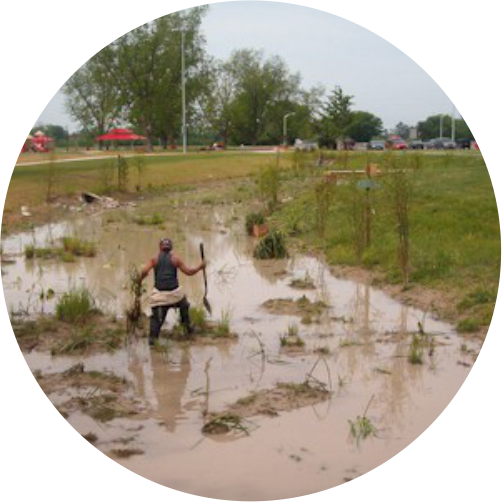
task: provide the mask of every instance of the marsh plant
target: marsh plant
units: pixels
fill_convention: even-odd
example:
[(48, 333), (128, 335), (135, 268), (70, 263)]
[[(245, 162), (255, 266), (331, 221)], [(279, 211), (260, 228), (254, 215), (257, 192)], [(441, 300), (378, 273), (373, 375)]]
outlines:
[(127, 328), (127, 332), (132, 332), (141, 326), (142, 312), (141, 306), (142, 296), (146, 290), (141, 280), (141, 271), (134, 265), (132, 265), (129, 270), (128, 283), (128, 287), (131, 297), (130, 304), (126, 310)]
[(329, 211), (333, 201), (334, 195), (334, 185), (325, 181), (321, 181), (315, 185), (314, 189), (315, 197), (315, 206), (316, 226), (317, 232), (320, 238), (324, 239), (325, 237)]
[(377, 436), (378, 430), (371, 420), (367, 415), (370, 407), (373, 400), (374, 396), (372, 396), (362, 416), (357, 416), (355, 420), (348, 420), (350, 428), (350, 434), (357, 442), (359, 445), (360, 440), (363, 440), (371, 436)]
[(136, 191), (141, 191), (143, 184), (143, 179), (146, 169), (146, 164), (144, 156), (140, 155), (136, 155), (132, 160), (132, 164), (133, 168), (136, 172), (136, 177), (137, 181), (136, 184)]
[(411, 191), (411, 183), (410, 172), (402, 158), (400, 162), (393, 156), (388, 158), (387, 165), (388, 168), (387, 173), (388, 189), (390, 190), (390, 200), (396, 224), (396, 230), (398, 241), (397, 258), (399, 270), (400, 270), (403, 284), (406, 286), (409, 282), (410, 268), (410, 225), (409, 214)]
[(126, 159), (120, 155), (118, 155), (117, 160), (117, 172), (118, 180), (117, 187), (119, 192), (127, 192), (128, 188), (129, 180), (129, 165)]
[(270, 211), (273, 211), (277, 208), (279, 200), (279, 187), (280, 181), (279, 160), (272, 162), (265, 167), (261, 169), (258, 175), (258, 186), (261, 198), (267, 203)]
[(55, 189), (58, 176), (58, 166), (56, 162), (56, 154), (53, 148), (49, 155), (49, 161), (45, 168), (46, 180), (46, 202), (48, 203), (52, 202), (55, 198)]
[(305, 344), (304, 340), (300, 337), (299, 332), (299, 328), (297, 324), (289, 324), (286, 332), (280, 335), (280, 343), (281, 347), (295, 347), (302, 348)]
[(349, 183), (349, 187), (351, 210), (351, 216), (352, 238), (358, 265), (362, 262), (362, 258), (367, 242), (365, 218), (365, 194), (358, 188), (356, 175), (355, 172), (350, 176)]
[(217, 323), (215, 329), (215, 336), (224, 338), (230, 336), (231, 333), (230, 328), (232, 313), (231, 315), (231, 311), (228, 307), (227, 309), (222, 309), (221, 313), (220, 318)]
[(98, 312), (95, 301), (90, 292), (84, 287), (80, 287), (65, 293), (60, 297), (56, 305), (56, 316), (58, 320), (70, 323), (78, 323), (85, 322), (90, 317)]
[(284, 235), (280, 231), (274, 230), (261, 239), (254, 251), (254, 257), (258, 259), (280, 259), (287, 258), (288, 256)]
[(104, 195), (110, 195), (113, 191), (113, 186), (115, 174), (115, 161), (112, 157), (112, 159), (107, 159), (102, 162), (99, 169), (99, 185), (98, 192)]

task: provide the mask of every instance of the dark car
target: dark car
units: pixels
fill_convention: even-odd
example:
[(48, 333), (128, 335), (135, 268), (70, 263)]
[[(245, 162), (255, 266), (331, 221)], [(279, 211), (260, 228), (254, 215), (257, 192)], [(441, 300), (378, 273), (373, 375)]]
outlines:
[(420, 140), (412, 140), (414, 141), (410, 141), (409, 145), (408, 145), (410, 149), (417, 150), (423, 150), (424, 148), (424, 142), (423, 142)]
[(428, 149), (456, 149), (457, 146), (455, 142), (448, 138), (437, 138), (431, 140), (426, 143), (425, 144), (425, 148)]
[(385, 141), (381, 140), (373, 140), (368, 143), (367, 148), (369, 150), (384, 150), (385, 148)]
[(469, 139), (460, 139), (456, 141), (457, 148), (461, 149), (466, 150), (471, 148), (471, 140)]

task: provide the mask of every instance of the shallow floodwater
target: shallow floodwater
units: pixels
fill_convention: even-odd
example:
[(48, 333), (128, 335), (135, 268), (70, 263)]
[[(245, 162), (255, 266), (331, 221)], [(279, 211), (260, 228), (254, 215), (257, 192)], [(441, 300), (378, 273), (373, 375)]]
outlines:
[[(95, 295), (103, 309), (121, 315), (128, 300), (127, 271), (131, 264), (141, 265), (156, 252), (158, 240), (166, 234), (174, 238), (175, 251), (193, 266), (198, 262), (198, 245), (203, 240), (209, 262), (209, 296), (215, 320), (224, 312), (230, 312), (232, 331), (238, 334), (238, 339), (214, 344), (177, 344), (170, 342), (167, 352), (150, 351), (143, 337), (134, 338), (123, 350), (90, 356), (56, 357), (35, 351), (25, 354), (30, 370), (46, 373), (64, 370), (81, 360), (87, 370), (110, 371), (130, 381), (135, 395), (154, 418), (144, 421), (121, 418), (102, 424), (79, 412), (71, 414), (67, 420), (82, 434), (93, 432), (99, 437), (95, 447), (107, 454), (124, 439), (145, 453), (116, 461), (138, 474), (172, 488), (202, 496), (238, 500), (263, 500), (300, 496), (336, 486), (365, 473), (391, 458), (418, 437), (441, 413), (462, 385), (472, 362), (460, 348), (465, 342), (449, 325), (394, 300), (382, 292), (366, 285), (334, 277), (322, 261), (305, 255), (278, 262), (258, 262), (252, 259), (253, 241), (244, 234), (241, 221), (234, 221), (232, 209), (218, 210), (201, 206), (169, 221), (167, 231), (120, 222), (106, 223), (109, 213), (44, 227), (32, 233), (16, 235), (3, 241), (3, 251), (17, 261), (3, 267), (3, 284), (9, 311), (32, 314), (53, 311), (57, 297), (74, 285), (85, 283)], [(202, 410), (218, 411), (255, 390), (271, 388), (278, 382), (303, 382), (319, 357), (315, 350), (330, 351), (316, 367), (313, 376), (333, 390), (331, 400), (273, 417), (260, 416), (249, 419), (249, 435), (204, 436)], [(100, 242), (98, 256), (69, 264), (23, 259), (25, 244), (41, 245), (65, 235), (77, 235)], [(298, 298), (305, 294), (310, 300), (321, 300), (331, 306), (318, 323), (303, 325), (297, 316), (271, 314), (261, 306), (267, 299)], [(435, 353), (420, 365), (412, 365), (408, 360), (410, 333), (416, 331), (419, 320), (436, 339)], [(367, 415), (378, 430), (377, 435), (358, 442), (350, 434), (349, 421), (363, 415), (372, 398)], [(301, 351), (289, 352), (281, 348), (279, 337), (295, 322), (306, 345)], [(192, 304), (200, 304), (203, 292), (202, 275), (181, 279)], [(314, 281), (316, 290), (300, 291), (289, 286), (292, 278), (304, 278), (307, 273)], [(56, 298), (43, 302), (40, 292), (54, 289)], [(167, 322), (167, 330), (176, 322), (171, 312)], [(207, 366), (210, 393), (206, 404)], [(63, 396), (52, 395), (55, 405)]]

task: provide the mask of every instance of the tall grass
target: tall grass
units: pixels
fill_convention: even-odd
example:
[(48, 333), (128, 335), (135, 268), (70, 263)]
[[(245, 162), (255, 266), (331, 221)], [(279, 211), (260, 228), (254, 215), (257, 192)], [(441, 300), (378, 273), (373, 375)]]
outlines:
[(94, 299), (89, 291), (82, 287), (81, 288), (75, 289), (63, 294), (58, 301), (56, 305), (56, 316), (59, 320), (70, 323), (80, 323), (86, 321), (89, 317), (98, 312)]

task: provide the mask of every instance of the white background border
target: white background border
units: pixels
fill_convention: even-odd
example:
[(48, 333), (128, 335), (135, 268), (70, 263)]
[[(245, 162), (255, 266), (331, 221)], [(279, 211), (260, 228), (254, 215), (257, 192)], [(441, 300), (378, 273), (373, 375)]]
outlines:
[[(467, 121), (481, 148), (499, 200), (502, 192), (499, 154), (502, 79), (500, 70), (502, 31), (500, 27), (500, 8), (493, 0), (407, 2), (391, 0), (327, 1), (292, 2), (324, 10), (364, 26), (397, 46), (431, 75), (447, 94)], [(0, 309), (2, 332), (0, 336), (1, 435), (0, 492), (1, 500), (102, 501), (174, 500), (192, 501), (198, 498), (157, 485), (125, 469), (88, 444), (59, 414), (40, 390), (26, 364), (13, 335), (1, 290)], [(59, 1), (26, 1), (2, 3), (2, 28), (0, 32), (2, 71), (0, 82), (2, 158), (0, 192), (1, 210), (13, 167), (26, 136), (49, 100), (78, 67), (104, 46), (131, 29), (156, 17), (197, 4), (191, 1)], [(345, 501), (368, 500), (405, 501), (442, 500), (500, 500), (500, 411), (501, 354), (500, 311), (498, 306), (487, 340), (475, 366), (459, 393), (435, 423), (418, 439), (396, 457), (355, 481), (308, 497), (309, 501), (326, 501), (334, 497)]]

